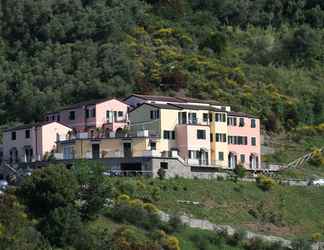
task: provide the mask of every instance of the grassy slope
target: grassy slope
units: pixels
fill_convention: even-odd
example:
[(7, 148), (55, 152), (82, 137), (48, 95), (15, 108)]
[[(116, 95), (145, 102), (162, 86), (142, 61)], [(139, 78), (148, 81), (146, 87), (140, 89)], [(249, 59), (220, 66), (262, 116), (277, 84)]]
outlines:
[[(209, 250), (239, 250), (243, 249), (239, 246), (236, 247), (227, 245), (223, 242), (220, 244), (215, 245), (204, 241), (205, 244), (202, 245), (202, 242), (197, 242), (197, 240), (192, 236), (199, 237), (209, 238), (211, 239), (215, 238), (215, 233), (209, 231), (196, 229), (186, 228), (186, 229), (175, 235), (178, 239), (180, 243), (180, 246), (182, 250), (198, 250), (202, 249)], [(199, 244), (199, 249), (198, 247)]]
[[(189, 180), (181, 179), (174, 180), (156, 181), (155, 186), (157, 183), (165, 189), (161, 192), (161, 198), (157, 203), (158, 207), (165, 211), (174, 213), (178, 212), (190, 214), (197, 218), (207, 219), (213, 222), (221, 224), (229, 224), (244, 228), (248, 228), (255, 231), (288, 237), (301, 236), (309, 236), (313, 233), (318, 232), (322, 232), (324, 227), (324, 188), (306, 187), (308, 188), (276, 186), (271, 192), (263, 192), (252, 183), (240, 183), (238, 184), (228, 181)], [(275, 225), (269, 222), (269, 219), (265, 221), (261, 220), (262, 215), (269, 217), (270, 212), (273, 212), (274, 216), (282, 219), (277, 219)], [(180, 204), (176, 202), (180, 199), (200, 202), (202, 206)], [(250, 209), (257, 211), (262, 201), (264, 203), (258, 218), (253, 217), (249, 212)]]
[[(180, 243), (181, 250), (197, 250), (202, 249), (197, 246), (202, 242), (197, 243), (195, 239), (198, 238), (203, 238), (204, 248), (206, 250), (215, 250), (213, 249), (222, 250), (241, 250), (243, 249), (239, 246), (236, 247), (227, 245), (224, 240), (220, 240), (217, 245), (211, 243), (205, 240), (208, 239), (215, 239), (215, 233), (206, 230), (192, 229), (187, 227), (181, 231), (175, 234)], [(108, 218), (103, 216), (99, 216), (96, 220), (92, 221), (87, 225), (89, 230), (93, 232), (105, 232), (105, 234), (112, 234), (123, 225), (116, 222)], [(193, 238), (194, 235), (196, 238)], [(142, 230), (144, 229), (139, 229)]]

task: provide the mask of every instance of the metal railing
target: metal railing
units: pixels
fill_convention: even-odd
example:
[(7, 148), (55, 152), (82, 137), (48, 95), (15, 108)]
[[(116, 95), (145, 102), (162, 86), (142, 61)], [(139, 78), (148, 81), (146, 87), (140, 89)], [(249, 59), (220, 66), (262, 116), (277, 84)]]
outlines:
[(126, 177), (143, 176), (151, 176), (153, 175), (153, 171), (149, 171), (135, 170), (107, 170), (109, 171), (105, 171), (104, 174), (105, 176), (116, 177)]

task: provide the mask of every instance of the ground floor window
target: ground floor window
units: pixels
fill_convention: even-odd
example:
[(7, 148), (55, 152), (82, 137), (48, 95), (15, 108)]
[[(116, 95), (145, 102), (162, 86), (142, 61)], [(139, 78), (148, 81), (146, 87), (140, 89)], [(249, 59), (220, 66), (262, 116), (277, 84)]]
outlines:
[(161, 168), (167, 170), (168, 168), (168, 163), (166, 162), (161, 162), (160, 165)]
[(224, 152), (218, 152), (218, 160), (220, 161), (224, 161)]

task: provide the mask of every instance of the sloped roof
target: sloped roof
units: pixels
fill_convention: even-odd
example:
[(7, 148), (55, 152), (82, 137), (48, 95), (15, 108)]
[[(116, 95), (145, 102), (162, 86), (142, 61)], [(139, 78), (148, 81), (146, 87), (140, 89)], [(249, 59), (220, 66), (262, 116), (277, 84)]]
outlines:
[(70, 128), (70, 127), (63, 124), (59, 122), (55, 121), (45, 121), (47, 122), (42, 122), (26, 124), (19, 125), (12, 128), (5, 129), (4, 132), (16, 131), (18, 130), (29, 129), (35, 127), (40, 127), (53, 123), (57, 123), (63, 126)]
[[(106, 101), (115, 100), (119, 101), (123, 103), (124, 103), (124, 101), (120, 99), (114, 98), (102, 98), (100, 99), (95, 99), (87, 101), (85, 101), (69, 105), (63, 107), (55, 111), (46, 113), (47, 114), (52, 114), (57, 113), (61, 111), (68, 110), (76, 109), (85, 106), (87, 106), (99, 104)], [(127, 105), (126, 102), (125, 104)]]
[(187, 97), (172, 97), (168, 96), (152, 95), (146, 95), (136, 94), (132, 94), (124, 99), (124, 101), (132, 97), (136, 97), (140, 98), (144, 100), (151, 101), (171, 102), (178, 103), (200, 103), (214, 105), (222, 106), (222, 104), (216, 101), (212, 100), (203, 100), (195, 98)]
[(183, 102), (183, 100), (181, 100), (175, 97), (165, 96), (152, 95), (148, 95), (132, 94), (124, 99), (124, 101), (132, 97), (136, 97), (140, 98), (144, 100), (154, 101), (171, 102)]
[(228, 112), (229, 117), (230, 116), (241, 117), (254, 118), (258, 119), (259, 118), (253, 115), (242, 112), (235, 112), (231, 111), (233, 112)]
[(222, 109), (218, 109), (207, 105), (201, 105), (185, 104), (181, 104), (183, 103), (179, 104), (178, 103), (176, 104), (169, 104), (177, 107), (178, 107), (182, 109), (200, 110), (214, 111), (218, 112), (216, 111), (222, 111)]
[(165, 104), (151, 103), (143, 103), (139, 105), (130, 111), (131, 112), (132, 112), (137, 109), (143, 106), (144, 105), (146, 105), (154, 107), (160, 109), (168, 109), (179, 110), (183, 109), (175, 105), (171, 104), (167, 103), (169, 104)]

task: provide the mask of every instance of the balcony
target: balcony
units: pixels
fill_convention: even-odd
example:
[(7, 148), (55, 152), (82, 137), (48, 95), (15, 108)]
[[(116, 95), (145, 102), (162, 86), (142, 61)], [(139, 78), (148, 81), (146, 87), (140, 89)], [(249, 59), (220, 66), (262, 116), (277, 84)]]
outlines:
[(197, 119), (181, 119), (178, 121), (178, 125), (208, 125), (210, 124), (209, 120), (205, 120), (196, 118)]
[(143, 153), (143, 157), (160, 157), (162, 156), (161, 152), (160, 152), (156, 150), (145, 150)]

